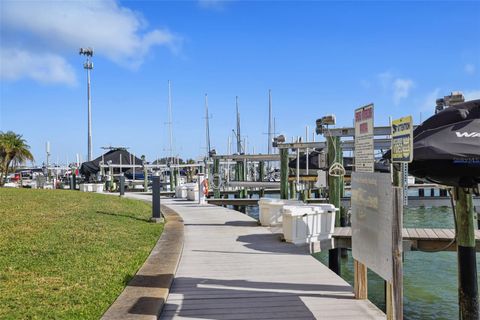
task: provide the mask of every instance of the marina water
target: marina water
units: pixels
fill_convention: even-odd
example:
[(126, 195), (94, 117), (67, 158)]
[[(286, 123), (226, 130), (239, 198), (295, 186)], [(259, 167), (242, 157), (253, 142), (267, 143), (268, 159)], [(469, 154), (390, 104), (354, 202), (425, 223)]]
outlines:
[[(450, 320), (458, 318), (457, 269), (457, 259), (456, 252), (437, 252), (433, 253), (416, 251), (412, 251), (404, 253), (404, 318), (408, 320), (441, 319)], [(418, 208), (404, 208), (404, 227), (423, 228), (454, 228), (453, 215), (450, 207), (420, 207)], [(369, 270), (368, 279), (369, 300), (385, 311), (384, 280)], [(353, 261), (350, 250), (347, 258), (342, 258), (342, 277), (353, 286)], [(314, 258), (328, 266), (328, 252), (314, 254)], [(258, 206), (247, 207), (247, 214), (258, 219)], [(477, 266), (480, 260), (480, 255), (477, 255)]]

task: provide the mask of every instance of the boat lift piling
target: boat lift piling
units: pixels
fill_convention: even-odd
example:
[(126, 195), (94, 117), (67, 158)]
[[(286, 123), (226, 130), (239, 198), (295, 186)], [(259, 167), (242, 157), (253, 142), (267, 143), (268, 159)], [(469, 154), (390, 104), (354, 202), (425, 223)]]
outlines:
[(456, 234), (457, 248), (458, 270), (458, 288), (459, 310), (459, 320), (479, 319), (478, 285), (477, 280), (476, 246), (475, 235), (475, 220), (472, 194), (474, 189), (456, 187), (454, 191), (456, 212), (457, 236)]

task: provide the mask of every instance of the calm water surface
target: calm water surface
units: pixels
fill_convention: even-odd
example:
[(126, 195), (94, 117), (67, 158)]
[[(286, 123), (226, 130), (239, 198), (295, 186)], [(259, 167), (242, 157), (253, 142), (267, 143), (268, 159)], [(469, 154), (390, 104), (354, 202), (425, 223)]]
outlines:
[[(414, 252), (406, 252), (404, 262), (404, 319), (443, 319), (447, 320), (458, 319), (457, 290), (457, 268), (455, 252), (446, 252), (430, 253), (418, 251)], [(450, 208), (440, 207), (436, 208), (406, 208), (404, 214), (404, 227), (429, 228), (453, 228), (453, 216)], [(384, 281), (373, 272), (369, 271), (368, 278), (369, 299), (383, 310), (385, 309), (384, 290)], [(349, 250), (347, 258), (342, 258), (342, 272), (341, 276), (353, 286), (353, 261)], [(328, 252), (313, 255), (321, 262), (328, 265)], [(258, 207), (247, 207), (247, 214), (258, 219)], [(477, 256), (477, 267), (480, 260), (480, 256)]]

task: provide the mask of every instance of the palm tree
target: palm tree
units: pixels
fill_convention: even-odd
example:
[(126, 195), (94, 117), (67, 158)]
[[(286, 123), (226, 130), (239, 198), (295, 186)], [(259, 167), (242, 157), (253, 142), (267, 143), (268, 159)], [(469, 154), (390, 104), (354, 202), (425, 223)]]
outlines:
[(0, 131), (0, 186), (3, 186), (4, 182), (4, 178), (8, 173), (9, 169), (11, 165), (16, 166), (28, 160), (33, 161), (33, 156), (30, 151), (30, 146), (26, 144), (26, 140), (24, 139), (22, 135), (9, 131), (4, 133)]

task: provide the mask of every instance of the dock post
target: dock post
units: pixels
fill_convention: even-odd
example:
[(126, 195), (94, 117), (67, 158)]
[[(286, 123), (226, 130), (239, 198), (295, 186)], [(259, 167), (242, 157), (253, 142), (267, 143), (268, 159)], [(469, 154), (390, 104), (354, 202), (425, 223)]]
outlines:
[(176, 185), (177, 187), (179, 183), (178, 179), (178, 175), (179, 171), (178, 168), (174, 168), (174, 186), (176, 189)]
[(288, 193), (288, 175), (289, 177), (288, 168), (288, 149), (282, 149), (284, 148), (280, 149), (280, 162), (281, 160), (280, 169), (280, 198), (283, 199), (287, 199), (289, 198)]
[(171, 192), (174, 191), (175, 187), (174, 182), (174, 176), (173, 169), (170, 165), (169, 171), (170, 181), (170, 190)]
[(72, 184), (73, 190), (76, 190), (77, 183), (76, 174), (77, 173), (72, 173)]
[(295, 199), (296, 201), (297, 197), (295, 182), (293, 181), (291, 181), (289, 186), (290, 188), (290, 194), (289, 198), (291, 199)]
[(473, 200), (472, 195), (472, 190), (464, 188), (456, 187), (455, 190), (456, 208), (457, 232), (457, 248), (458, 270), (458, 285), (459, 307), (459, 319), (463, 320), (472, 319), (479, 319), (478, 287), (477, 282), (476, 248)]
[[(328, 187), (329, 203), (333, 204), (336, 208), (340, 209), (341, 205), (342, 185), (342, 178), (340, 177), (328, 176)], [(340, 137), (336, 137), (328, 136), (327, 141), (328, 154), (327, 156), (329, 168), (334, 162), (340, 162), (341, 164), (343, 159), (340, 142)], [(341, 273), (340, 254), (340, 248), (329, 249), (329, 268), (337, 274), (340, 275)], [(335, 217), (335, 227), (340, 227), (340, 218), (341, 212), (337, 210)]]
[(152, 177), (152, 220), (158, 221), (162, 219), (161, 209), (160, 196), (160, 176), (156, 175), (155, 175), (153, 176)]
[(144, 189), (144, 192), (147, 192), (148, 190), (148, 172), (147, 168), (144, 163), (143, 171), (144, 175), (144, 181), (143, 185)]
[(392, 166), (393, 192), (394, 199), (393, 214), (392, 254), (393, 268), (393, 278), (392, 282), (385, 281), (385, 295), (387, 320), (399, 319), (399, 320), (403, 319), (403, 240), (402, 236), (403, 220), (403, 188), (402, 184), (405, 180), (402, 177), (402, 172), (395, 164)]
[(264, 161), (260, 161), (259, 164), (258, 168), (259, 172), (259, 176), (258, 181), (261, 182), (264, 180)]
[(220, 160), (216, 158), (213, 161), (213, 182), (214, 198), (216, 199), (220, 198), (220, 190), (219, 186), (220, 182), (219, 169), (219, 164)]
[[(237, 161), (236, 165), (235, 166), (235, 180), (238, 181), (245, 181), (245, 173), (244, 162), (242, 161)], [(240, 187), (240, 192), (239, 197), (241, 198), (245, 198), (246, 196), (246, 190), (242, 187)]]
[(119, 190), (120, 196), (124, 196), (125, 192), (125, 177), (122, 172), (121, 176), (120, 174), (119, 185)]

